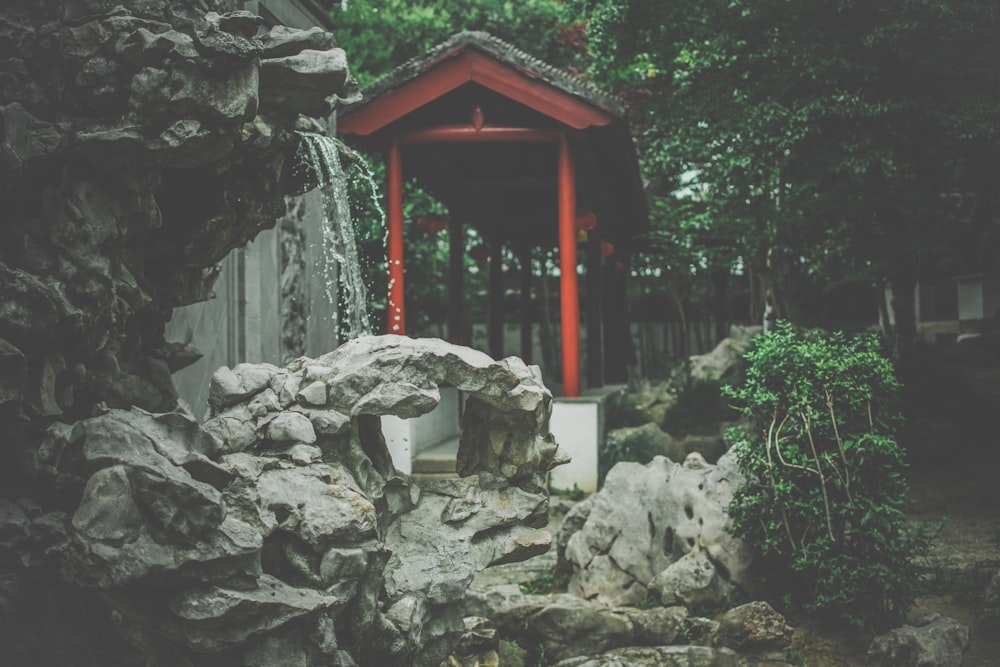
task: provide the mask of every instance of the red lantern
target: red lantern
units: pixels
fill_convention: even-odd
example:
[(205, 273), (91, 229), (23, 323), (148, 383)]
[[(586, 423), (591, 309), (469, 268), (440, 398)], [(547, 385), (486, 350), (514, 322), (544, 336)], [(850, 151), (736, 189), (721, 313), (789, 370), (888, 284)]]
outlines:
[(605, 259), (612, 255), (615, 249), (613, 244), (609, 242), (605, 241), (601, 241), (601, 258)]
[(594, 212), (586, 209), (578, 209), (575, 221), (575, 229), (578, 231), (591, 231), (597, 226), (597, 217)]
[(417, 218), (416, 223), (417, 228), (429, 235), (436, 235), (448, 228), (448, 218), (439, 214), (429, 214)]
[(485, 244), (480, 244), (470, 249), (469, 252), (470, 257), (477, 261), (486, 261), (490, 256), (490, 248)]
[(624, 272), (625, 266), (623, 262), (621, 261), (616, 261), (614, 264), (614, 269), (616, 273), (620, 273)]

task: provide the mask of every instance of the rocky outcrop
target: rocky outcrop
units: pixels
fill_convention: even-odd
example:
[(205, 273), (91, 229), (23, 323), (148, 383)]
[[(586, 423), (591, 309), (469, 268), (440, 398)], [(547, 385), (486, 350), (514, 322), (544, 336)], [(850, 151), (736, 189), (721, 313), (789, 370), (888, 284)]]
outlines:
[(609, 472), (603, 489), (575, 507), (567, 516), (557, 541), (565, 547), (560, 559), (573, 571), (568, 592), (611, 605), (638, 604), (652, 591), (666, 604), (684, 603), (703, 608), (724, 605), (733, 589), (748, 584), (749, 549), (725, 529), (728, 518), (725, 509), (742, 478), (732, 454), (725, 454), (715, 466), (707, 464), (699, 454), (690, 454), (682, 466), (661, 456), (644, 466), (635, 463), (621, 462)]
[[(538, 371), (513, 358), (497, 362), (478, 352), (439, 341), (386, 336), (353, 341), (318, 359), (300, 358), (286, 368), (246, 364), (218, 370), (211, 382), (211, 416), (204, 426), (181, 414), (112, 409), (71, 426), (54, 424), (29, 463), (36, 476), (78, 498), (69, 511), (45, 511), (0, 500), (0, 536), (19, 585), (28, 586), (45, 572), (55, 573), (69, 590), (93, 592), (109, 604), (128, 651), (164, 664), (438, 665), (466, 629), (456, 607), (477, 572), (492, 564), (524, 559), (548, 549), (551, 537), (543, 531), (548, 503), (544, 474), (563, 459), (546, 429), (552, 395), (540, 383)], [(414, 417), (434, 409), (443, 383), (468, 392), (460, 455), (466, 477), (419, 486), (394, 470), (377, 422), (380, 414)]]
[(874, 638), (867, 652), (868, 663), (873, 666), (914, 667), (959, 667), (969, 646), (969, 628), (950, 618), (934, 614), (916, 626), (906, 625)]
[(95, 403), (162, 411), (172, 408), (176, 399), (169, 374), (198, 357), (191, 350), (164, 342), (163, 327), (174, 307), (208, 298), (221, 260), (284, 214), (283, 196), (298, 188), (289, 168), (299, 140), (294, 132), (299, 113), (328, 114), (338, 99), (356, 94), (343, 51), (334, 47), (332, 35), (316, 30), (264, 29), (260, 18), (244, 11), (225, 11), (223, 0), (57, 3), (9, 0), (0, 11), (0, 206), (5, 212), (0, 234), (0, 358), (4, 370), (0, 404), (5, 425), (19, 417), (74, 420), (89, 415)]

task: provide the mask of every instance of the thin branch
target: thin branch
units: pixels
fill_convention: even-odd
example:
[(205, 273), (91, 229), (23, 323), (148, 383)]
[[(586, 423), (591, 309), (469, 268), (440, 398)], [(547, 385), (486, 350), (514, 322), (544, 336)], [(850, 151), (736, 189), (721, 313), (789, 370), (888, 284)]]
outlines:
[[(833, 530), (831, 513), (828, 494), (826, 486), (826, 482), (823, 474), (818, 472), (825, 509), (825, 514), (829, 537), (833, 543), (837, 541)], [(818, 455), (811, 430), (811, 422), (807, 414), (800, 412), (802, 418), (806, 427), (806, 431), (812, 452), (818, 468), (821, 468), (821, 462)]]
[[(777, 407), (775, 407), (766, 438), (766, 451), (768, 463), (768, 473), (775, 501), (778, 505), (780, 509), (782, 517), (782, 521), (791, 546), (794, 552), (796, 548), (794, 539), (784, 506), (783, 502), (779, 502), (776, 482), (773, 470), (774, 463), (771, 454), (772, 435), (774, 434), (774, 428), (777, 421)], [(776, 440), (775, 441), (775, 447), (777, 447)]]
[(835, 437), (842, 462), (844, 466), (843, 475), (843, 482), (848, 501), (853, 503), (850, 487), (850, 481), (849, 469), (846, 457), (843, 440), (840, 435), (834, 408), (834, 404), (832, 395), (824, 383), (823, 387), (826, 398), (827, 405), (830, 415)]

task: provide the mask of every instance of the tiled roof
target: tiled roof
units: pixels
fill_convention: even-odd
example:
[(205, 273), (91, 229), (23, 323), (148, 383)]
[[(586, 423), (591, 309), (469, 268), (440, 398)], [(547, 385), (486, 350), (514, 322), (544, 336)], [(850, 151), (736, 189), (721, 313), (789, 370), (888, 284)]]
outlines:
[(343, 109), (352, 111), (377, 98), (384, 93), (400, 86), (419, 75), (441, 61), (458, 54), (468, 48), (474, 48), (516, 68), (530, 77), (540, 79), (555, 87), (588, 103), (621, 118), (625, 118), (626, 106), (622, 99), (604, 91), (591, 82), (556, 68), (504, 41), (482, 31), (468, 31), (458, 33), (421, 55), (408, 60), (362, 91), (362, 100)]

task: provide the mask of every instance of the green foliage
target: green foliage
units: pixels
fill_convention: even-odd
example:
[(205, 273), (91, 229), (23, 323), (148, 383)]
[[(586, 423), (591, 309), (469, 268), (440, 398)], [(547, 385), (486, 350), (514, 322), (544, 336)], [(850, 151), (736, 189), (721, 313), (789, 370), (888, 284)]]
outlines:
[[(830, 0), (790, 3), (779, 0), (707, 0), (695, 4), (664, 0), (578, 0), (579, 11), (587, 12), (593, 76), (628, 97), (640, 144), (644, 170), (654, 198), (654, 230), (647, 244), (663, 253), (659, 264), (698, 276), (712, 269), (746, 271), (764, 278), (776, 292), (776, 307), (799, 317), (826, 291), (841, 285), (897, 280), (935, 265), (996, 266), (998, 234), (990, 216), (993, 182), (983, 176), (995, 167), (1000, 143), (1000, 71), (993, 65), (1000, 56), (1000, 7), (988, 0), (892, 0), (877, 2)], [(976, 206), (959, 206), (952, 192), (977, 192)]]
[(828, 615), (860, 626), (877, 627), (900, 620), (913, 604), (919, 581), (918, 571), (911, 558), (926, 542), (924, 534), (907, 528), (903, 511), (908, 492), (903, 452), (893, 436), (900, 422), (896, 401), (899, 388), (889, 361), (881, 355), (875, 336), (848, 338), (843, 335), (800, 334), (783, 321), (770, 334), (758, 337), (756, 349), (750, 352), (745, 384), (739, 388), (726, 388), (727, 395), (736, 400), (750, 428), (729, 434), (741, 469), (748, 481), (737, 491), (730, 506), (734, 533), (748, 541), (760, 554), (769, 574), (768, 591), (790, 609)]
[(334, 6), (331, 15), (339, 46), (347, 52), (353, 72), (362, 85), (368, 85), (407, 60), (423, 53), (455, 33), (467, 30), (482, 30), (511, 43), (555, 66), (570, 67), (582, 57), (584, 45), (574, 38), (574, 22), (563, 4), (555, 0), (523, 0), (516, 2), (509, 0), (352, 0)]
[(526, 667), (527, 664), (528, 652), (515, 641), (508, 639), (501, 639), (498, 648), (499, 664), (505, 667)]

